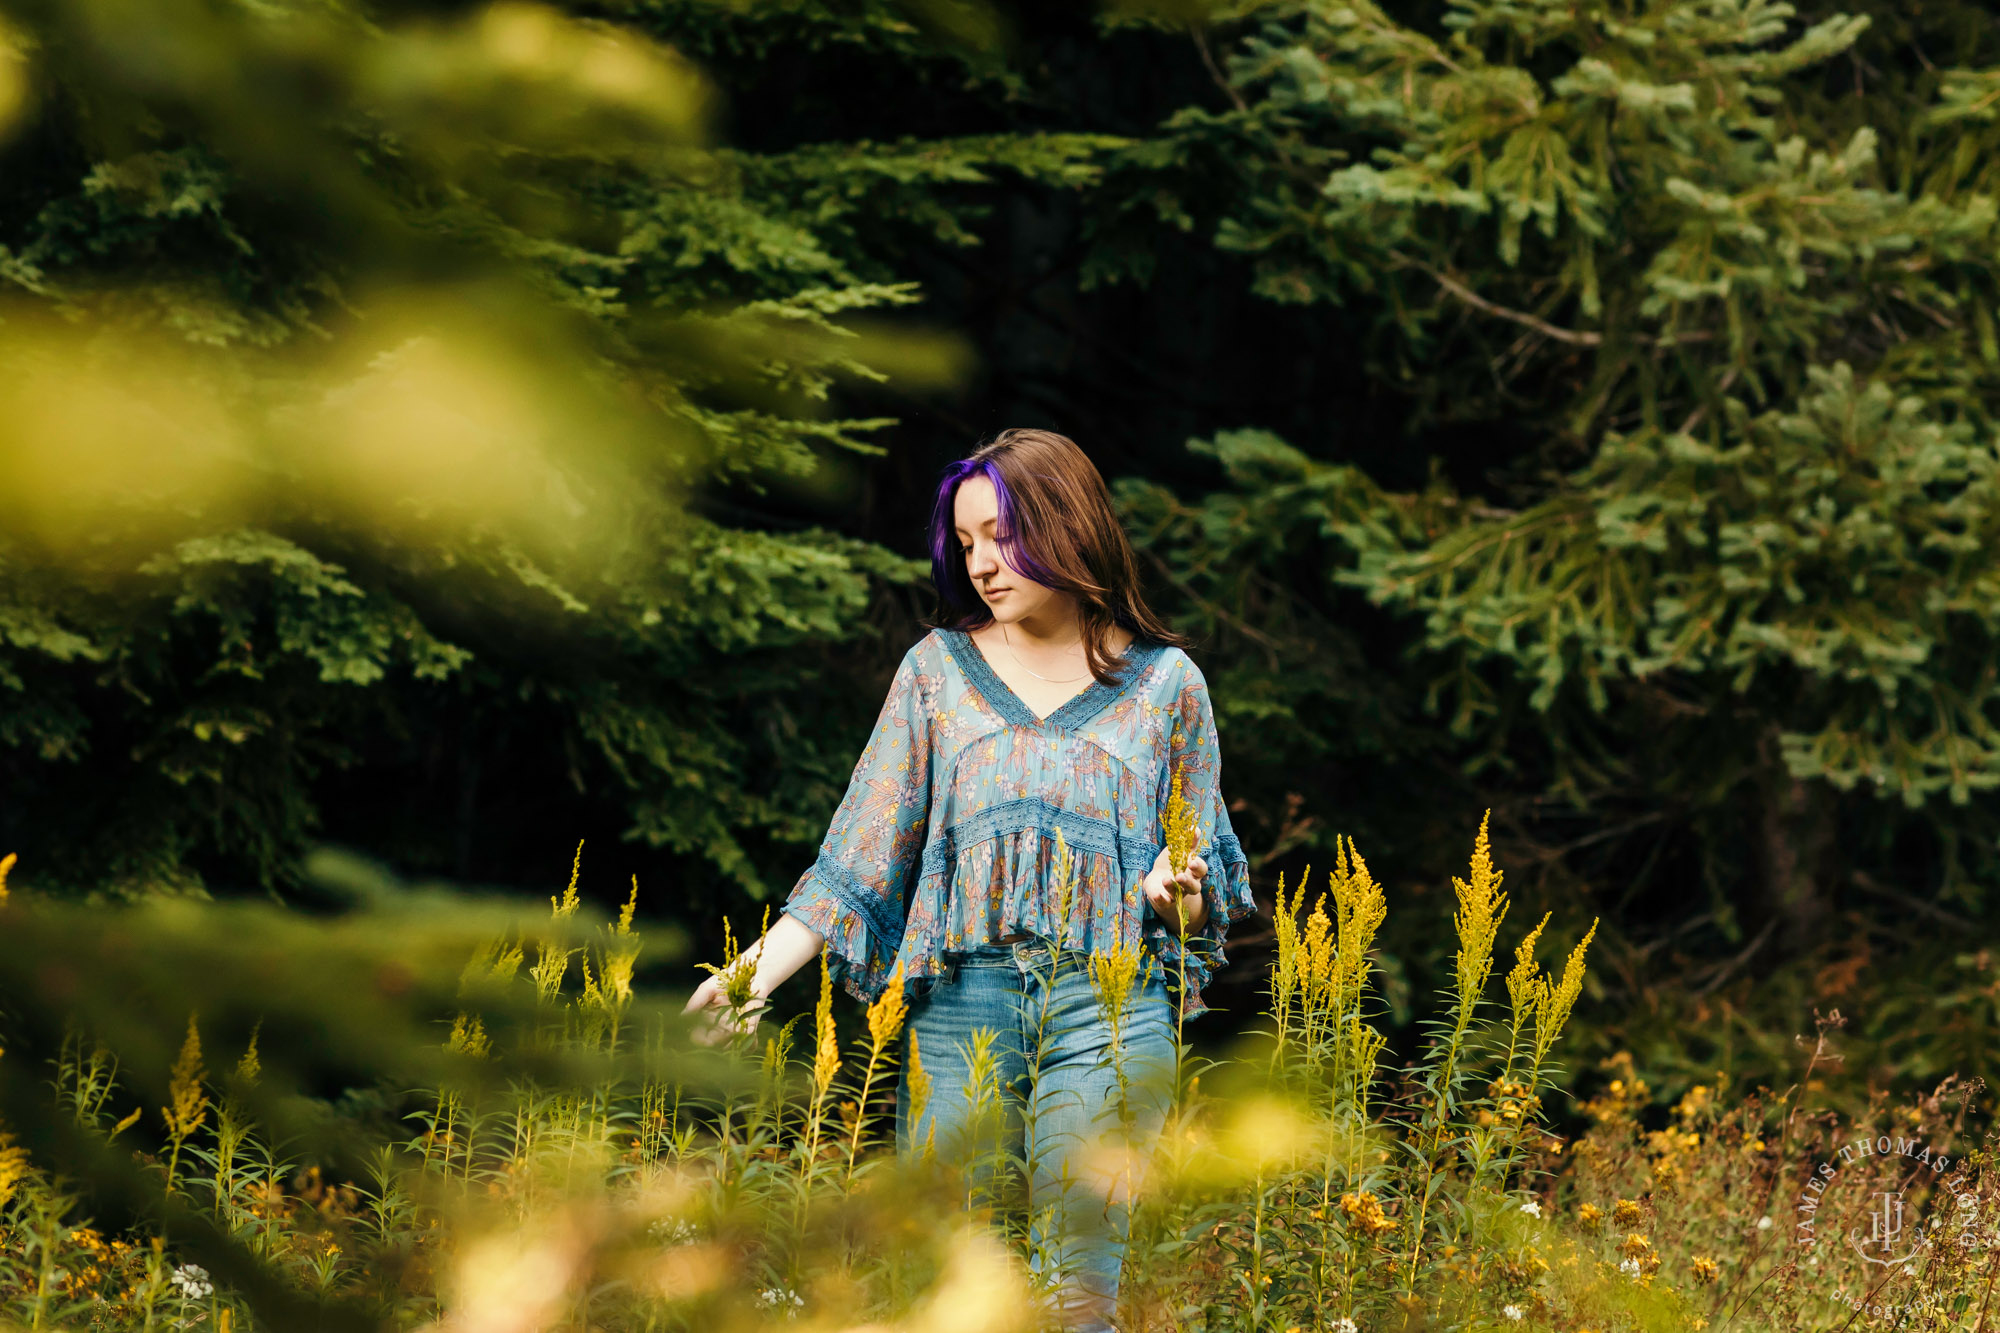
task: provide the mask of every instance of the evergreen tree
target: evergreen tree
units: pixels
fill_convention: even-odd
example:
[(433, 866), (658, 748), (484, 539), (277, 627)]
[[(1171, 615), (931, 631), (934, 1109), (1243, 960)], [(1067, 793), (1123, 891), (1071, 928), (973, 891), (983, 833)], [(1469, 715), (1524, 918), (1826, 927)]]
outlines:
[(1514, 788), (1529, 836), (1615, 855), (1591, 864), (1643, 879), (1685, 920), (1691, 884), (1725, 933), (1797, 947), (1819, 938), (1834, 894), (1928, 865), (1945, 891), (1970, 897), (1995, 869), (1959, 856), (1962, 836), (1990, 814), (2000, 760), (1995, 672), (1996, 376), (1992, 92), (1993, 37), (1960, 5), (1872, 30), (1870, 14), (1805, 15), (1765, 0), (1559, 4), (1451, 0), (1431, 22), (1366, 3), (1265, 4), (1244, 17), (1227, 68), (1232, 108), (1183, 112), (1167, 133), (1185, 146), (1229, 144), (1242, 176), (1215, 239), (1255, 262), (1258, 290), (1274, 301), (1340, 303), (1374, 320), (1363, 350), (1378, 377), (1409, 396), (1413, 431), (1477, 430), (1485, 448), (1451, 459), (1426, 489), (1391, 493), (1352, 465), (1318, 460), (1268, 436), (1218, 438), (1244, 493), (1210, 503), (1264, 510), (1265, 525), (1210, 522), (1170, 552), (1182, 567), (1220, 570), (1270, 544), (1333, 537), (1346, 551), (1334, 578), (1417, 620), (1435, 676), (1430, 692), (1484, 783)]

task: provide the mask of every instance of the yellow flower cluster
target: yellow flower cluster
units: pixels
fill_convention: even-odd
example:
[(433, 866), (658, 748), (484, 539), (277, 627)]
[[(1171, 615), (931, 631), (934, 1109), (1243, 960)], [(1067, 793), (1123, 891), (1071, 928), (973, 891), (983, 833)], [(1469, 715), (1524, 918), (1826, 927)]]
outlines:
[(1308, 1064), (1319, 1065), (1330, 1059), (1352, 1098), (1372, 1080), (1375, 1062), (1387, 1040), (1361, 1020), (1374, 936), (1386, 917), (1386, 897), (1350, 840), (1338, 840), (1336, 867), (1328, 876), (1334, 915), (1327, 915), (1328, 894), (1322, 894), (1302, 924), (1299, 917), (1311, 872), (1309, 867), (1288, 899), (1282, 873), (1273, 920), (1277, 956), (1271, 972), (1275, 1015), (1283, 1031), (1298, 1028), (1298, 1041)]
[(1669, 1128), (1665, 1130), (1648, 1132), (1645, 1136), (1646, 1146), (1653, 1157), (1652, 1174), (1656, 1187), (1668, 1194), (1674, 1190), (1683, 1173), (1683, 1157), (1699, 1149), (1702, 1139), (1700, 1134), (1690, 1130)]
[(1541, 1098), (1534, 1094), (1530, 1085), (1514, 1079), (1502, 1079), (1489, 1085), (1488, 1094), (1495, 1100), (1497, 1111), (1482, 1113), (1482, 1124), (1495, 1120), (1510, 1126), (1521, 1124), (1530, 1113), (1541, 1106)]
[(824, 1096), (831, 1085), (840, 1063), (837, 1034), (832, 1012), (832, 997), (830, 967), (830, 946), (822, 945), (820, 994), (815, 1008), (816, 1045), (813, 1069), (813, 1083), (816, 1096)]
[(1454, 920), (1459, 942), (1455, 969), (1461, 1022), (1468, 1020), (1490, 976), (1494, 943), (1509, 904), (1501, 888), (1504, 876), (1492, 863), (1489, 834), (1490, 812), (1482, 818), (1470, 864), (1470, 881), (1454, 878), (1458, 907)]
[(1678, 1119), (1684, 1123), (1691, 1121), (1714, 1108), (1712, 1088), (1705, 1084), (1695, 1084), (1689, 1088), (1674, 1108), (1674, 1113)]
[(1089, 959), (1090, 981), (1106, 1025), (1116, 1037), (1122, 1030), (1140, 967), (1141, 955), (1138, 945), (1119, 943), (1106, 951), (1091, 955)]
[(1635, 1075), (1631, 1052), (1622, 1050), (1600, 1063), (1604, 1067), (1618, 1072), (1601, 1093), (1585, 1101), (1582, 1109), (1595, 1120), (1603, 1124), (1623, 1123), (1634, 1119), (1638, 1110), (1650, 1102), (1650, 1089), (1644, 1080)]
[(901, 1032), (908, 1013), (908, 1000), (904, 990), (902, 964), (898, 960), (882, 995), (868, 1007), (866, 1018), (874, 1058), (880, 1058)]
[(1372, 1192), (1344, 1193), (1340, 1200), (1340, 1206), (1352, 1225), (1358, 1228), (1371, 1237), (1394, 1229), (1396, 1224), (1382, 1209), (1380, 1202)]
[(1691, 1131), (1670, 1129), (1647, 1132), (1646, 1141), (1649, 1152), (1657, 1156), (1665, 1156), (1693, 1151), (1701, 1145), (1701, 1135)]
[[(572, 950), (566, 947), (558, 947), (551, 941), (541, 947), (537, 961), (530, 973), (536, 985), (538, 994), (544, 1003), (552, 1003), (560, 993)], [(580, 839), (573, 859), (572, 874), (561, 897), (551, 896), (552, 922), (559, 927), (574, 915), (580, 904), (578, 893), (582, 844)]]
[(0, 1208), (9, 1202), (29, 1171), (29, 1159), (27, 1151), (18, 1145), (12, 1135), (0, 1129)]
[(209, 1103), (203, 1086), (204, 1070), (199, 1034), (194, 1017), (190, 1015), (184, 1042), (170, 1075), (170, 1105), (162, 1111), (171, 1138), (183, 1140), (192, 1135), (205, 1121)]
[(464, 1055), (476, 1059), (483, 1059), (490, 1053), (490, 1042), (481, 1018), (460, 1012), (455, 1018), (452, 1029), (445, 1044), (445, 1049), (448, 1053)]
[(1163, 840), (1166, 847), (1170, 869), (1177, 875), (1185, 871), (1194, 852), (1197, 836), (1195, 813), (1184, 798), (1181, 770), (1177, 767), (1172, 778), (1168, 802), (1163, 817)]
[(1705, 1285), (1715, 1283), (1720, 1277), (1720, 1266), (1714, 1258), (1703, 1256), (1695, 1256), (1691, 1261), (1690, 1267), (1696, 1281)]
[(1497, 1264), (1497, 1270), (1503, 1279), (1517, 1286), (1526, 1286), (1534, 1282), (1542, 1275), (1550, 1271), (1551, 1266), (1536, 1247), (1531, 1245), (1508, 1254)]

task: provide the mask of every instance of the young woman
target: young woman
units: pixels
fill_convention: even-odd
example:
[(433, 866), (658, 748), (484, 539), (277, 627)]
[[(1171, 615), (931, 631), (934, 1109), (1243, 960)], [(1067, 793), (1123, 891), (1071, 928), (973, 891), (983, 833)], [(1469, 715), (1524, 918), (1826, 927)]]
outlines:
[[(934, 631), (907, 652), (816, 861), (793, 889), (781, 917), (753, 947), (753, 994), (761, 998), (828, 947), (830, 970), (854, 996), (872, 1003), (898, 973), (912, 998), (903, 1056), (914, 1042), (934, 1091), (915, 1124), (906, 1083), (898, 1102), (898, 1145), (905, 1154), (930, 1141), (947, 1153), (976, 1113), (968, 1087), (973, 1031), (991, 1028), (1014, 1153), (1033, 1163), (1030, 1198), (1049, 1205), (1033, 1240), (1037, 1266), (1053, 1264), (1064, 1321), (1081, 1329), (1109, 1329), (1126, 1244), (1130, 1182), (1088, 1145), (1114, 1121), (1144, 1137), (1157, 1133), (1172, 1093), (1175, 1000), (1183, 1017), (1198, 1015), (1229, 924), (1253, 911), (1245, 859), (1224, 809), (1212, 709), (1201, 674), (1142, 600), (1133, 555), (1099, 473), (1073, 441), (1049, 431), (1011, 430), (945, 471), (929, 531), (940, 610)], [(1088, 957), (1121, 953), (1140, 961), (1112, 1062), (1110, 1029), (1092, 987)], [(1176, 773), (1196, 818), (1196, 853), (1178, 875), (1169, 867), (1162, 822)], [(722, 985), (711, 977), (687, 1005), (723, 1018)], [(1058, 828), (1072, 854), (1073, 881), (1062, 885), (1054, 872)]]

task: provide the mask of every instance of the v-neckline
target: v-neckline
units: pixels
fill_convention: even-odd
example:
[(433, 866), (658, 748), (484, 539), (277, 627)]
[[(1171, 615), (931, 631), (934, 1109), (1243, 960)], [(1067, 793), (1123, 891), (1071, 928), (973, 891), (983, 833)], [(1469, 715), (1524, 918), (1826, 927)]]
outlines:
[(1036, 714), (992, 667), (980, 644), (964, 630), (944, 630), (947, 645), (962, 670), (1006, 721), (1015, 725), (1071, 729), (1089, 720), (1125, 690), (1158, 651), (1159, 646), (1135, 638), (1126, 650), (1121, 682), (1113, 686), (1094, 679), (1090, 684), (1046, 715)]

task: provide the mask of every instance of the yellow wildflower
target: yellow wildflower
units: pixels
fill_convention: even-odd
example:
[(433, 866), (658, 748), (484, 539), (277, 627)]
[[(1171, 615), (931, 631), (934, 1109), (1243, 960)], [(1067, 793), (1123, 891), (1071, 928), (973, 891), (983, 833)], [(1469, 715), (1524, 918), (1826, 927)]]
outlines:
[(490, 1042), (480, 1018), (460, 1012), (456, 1017), (445, 1046), (446, 1052), (465, 1055), (477, 1059), (483, 1059), (490, 1052)]
[(18, 1145), (10, 1134), (0, 1130), (0, 1208), (9, 1202), (28, 1173), (29, 1161), (27, 1151)]
[(1090, 981), (1101, 1012), (1107, 1025), (1114, 1034), (1122, 1030), (1122, 1024), (1131, 999), (1141, 960), (1138, 946), (1120, 943), (1106, 952), (1094, 954), (1089, 958)]
[(1552, 983), (1546, 976), (1537, 981), (1534, 1014), (1535, 1038), (1535, 1063), (1540, 1065), (1562, 1030), (1580, 993), (1585, 973), (1584, 956), (1600, 921), (1595, 917), (1590, 928), (1568, 956), (1561, 979)]
[(1504, 978), (1512, 1009), (1512, 1028), (1516, 1036), (1535, 1011), (1539, 997), (1538, 980), (1542, 971), (1534, 958), (1535, 946), (1553, 914), (1546, 912), (1541, 921), (1522, 939), (1515, 952), (1515, 965)]
[(1592, 1203), (1586, 1202), (1579, 1207), (1578, 1218), (1581, 1223), (1588, 1227), (1594, 1227), (1599, 1224), (1603, 1216), (1602, 1210)]
[(817, 1041), (813, 1071), (814, 1084), (816, 1095), (823, 1096), (831, 1085), (840, 1063), (836, 1028), (833, 1016), (830, 964), (830, 947), (823, 945), (820, 995), (815, 1010)]
[(1385, 1214), (1378, 1199), (1372, 1192), (1344, 1193), (1340, 1200), (1340, 1206), (1352, 1224), (1360, 1228), (1368, 1235), (1373, 1236), (1394, 1228), (1395, 1222)]
[(1167, 805), (1163, 817), (1163, 836), (1168, 856), (1169, 868), (1175, 876), (1185, 871), (1194, 852), (1198, 833), (1195, 814), (1184, 798), (1182, 771), (1178, 765), (1173, 774)]
[(1337, 840), (1337, 863), (1330, 877), (1335, 904), (1338, 956), (1335, 968), (1336, 994), (1345, 1010), (1351, 1001), (1358, 1001), (1360, 988), (1368, 969), (1368, 954), (1375, 932), (1386, 918), (1386, 898), (1350, 839)]
[(921, 1123), (931, 1094), (933, 1083), (932, 1077), (922, 1067), (917, 1036), (914, 1030), (910, 1036), (907, 1076), (910, 1090), (910, 1123), (912, 1127)]
[(1696, 1256), (1691, 1261), (1690, 1267), (1695, 1279), (1702, 1284), (1711, 1284), (1718, 1280), (1720, 1273), (1720, 1266), (1714, 1258), (1703, 1256)]
[(10, 853), (0, 859), (0, 906), (4, 906), (9, 899), (9, 895), (6, 884), (9, 873), (17, 861), (17, 854)]
[(558, 921), (567, 919), (577, 911), (579, 906), (578, 887), (580, 872), (580, 859), (583, 840), (579, 840), (573, 859), (572, 873), (566, 888), (560, 899), (552, 895), (552, 918)]
[(1620, 1199), (1615, 1205), (1612, 1216), (1615, 1224), (1628, 1227), (1636, 1224), (1644, 1217), (1643, 1208), (1636, 1200)]
[(899, 1035), (908, 1013), (908, 1000), (903, 987), (902, 966), (899, 959), (883, 993), (867, 1010), (867, 1021), (873, 1050), (878, 1058)]
[(1455, 972), (1461, 1018), (1469, 1018), (1490, 974), (1493, 945), (1509, 904), (1501, 888), (1504, 874), (1493, 865), (1489, 837), (1490, 811), (1482, 820), (1471, 861), (1470, 881), (1454, 878), (1459, 905), (1454, 920), (1459, 942)]
[(204, 1071), (199, 1037), (195, 1019), (191, 1014), (183, 1045), (170, 1076), (170, 1106), (162, 1110), (171, 1137), (182, 1140), (193, 1134), (205, 1121), (208, 1102), (203, 1086)]
[(261, 1075), (261, 1063), (257, 1045), (261, 1024), (254, 1027), (244, 1054), (239, 1061), (235, 1071), (237, 1078), (246, 1085), (255, 1084)]

